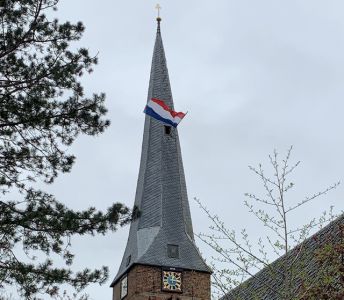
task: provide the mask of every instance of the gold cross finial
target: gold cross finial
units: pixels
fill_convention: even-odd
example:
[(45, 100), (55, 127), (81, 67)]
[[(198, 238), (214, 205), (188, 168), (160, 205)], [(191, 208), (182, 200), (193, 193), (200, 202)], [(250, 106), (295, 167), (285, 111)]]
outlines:
[(156, 18), (160, 19), (160, 13), (161, 7), (158, 3), (155, 8), (157, 9), (158, 13), (158, 17)]

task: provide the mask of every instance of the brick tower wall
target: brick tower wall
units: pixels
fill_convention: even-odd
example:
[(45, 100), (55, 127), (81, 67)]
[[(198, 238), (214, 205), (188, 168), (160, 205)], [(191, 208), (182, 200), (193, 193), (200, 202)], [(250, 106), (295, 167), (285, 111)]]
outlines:
[[(160, 267), (156, 267), (140, 265), (136, 265), (128, 272), (128, 293), (124, 300), (200, 300), (210, 300), (211, 296), (210, 285), (210, 274), (201, 272), (191, 271), (182, 271), (182, 293), (174, 293), (162, 291), (162, 283), (161, 276), (162, 270)], [(113, 287), (113, 300), (120, 300), (120, 281)]]

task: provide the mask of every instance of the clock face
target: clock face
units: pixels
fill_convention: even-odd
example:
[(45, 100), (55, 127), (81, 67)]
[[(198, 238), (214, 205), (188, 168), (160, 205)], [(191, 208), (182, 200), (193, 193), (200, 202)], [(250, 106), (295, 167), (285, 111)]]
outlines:
[(128, 291), (128, 279), (126, 275), (121, 281), (121, 286), (120, 284), (121, 290), (121, 299), (122, 299), (127, 295)]
[(182, 276), (181, 272), (171, 271), (163, 271), (162, 274), (162, 278), (163, 290), (170, 291), (181, 292), (182, 290)]

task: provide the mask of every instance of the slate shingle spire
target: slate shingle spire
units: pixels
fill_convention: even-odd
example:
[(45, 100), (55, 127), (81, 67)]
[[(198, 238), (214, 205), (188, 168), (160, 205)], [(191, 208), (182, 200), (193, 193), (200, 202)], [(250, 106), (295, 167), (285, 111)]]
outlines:
[[(188, 200), (180, 146), (177, 129), (172, 127), (170, 134), (166, 133), (164, 124), (146, 115), (145, 120), (140, 167), (136, 193), (135, 204), (139, 209), (141, 213), (140, 217), (131, 224), (127, 246), (119, 270), (111, 286), (115, 285), (118, 280), (135, 264), (179, 268), (210, 273), (211, 271), (202, 258), (194, 242), (193, 230)], [(164, 101), (172, 110), (174, 107), (168, 72), (161, 35), (160, 24), (161, 19), (157, 18), (158, 24), (152, 62), (147, 102), (152, 98), (158, 98)], [(179, 258), (170, 258), (167, 252), (168, 245), (178, 246)]]

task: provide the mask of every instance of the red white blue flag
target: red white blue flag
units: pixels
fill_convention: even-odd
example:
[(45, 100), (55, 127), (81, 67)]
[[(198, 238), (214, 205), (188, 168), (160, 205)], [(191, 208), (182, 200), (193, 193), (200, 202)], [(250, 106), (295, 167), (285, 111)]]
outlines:
[(163, 122), (174, 127), (176, 127), (185, 116), (186, 114), (182, 112), (176, 112), (170, 109), (163, 101), (156, 98), (152, 98), (147, 104), (145, 108), (144, 113), (154, 118), (155, 119)]

